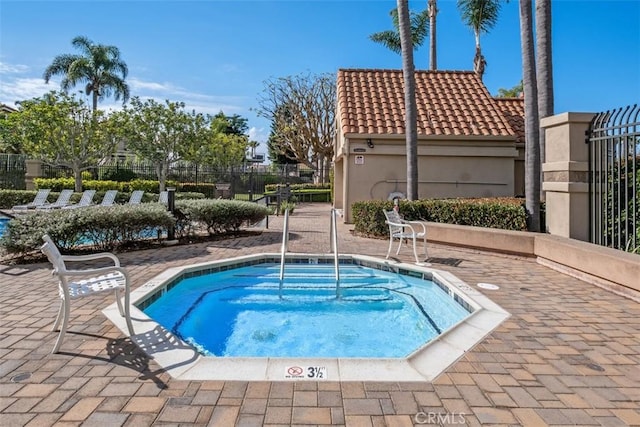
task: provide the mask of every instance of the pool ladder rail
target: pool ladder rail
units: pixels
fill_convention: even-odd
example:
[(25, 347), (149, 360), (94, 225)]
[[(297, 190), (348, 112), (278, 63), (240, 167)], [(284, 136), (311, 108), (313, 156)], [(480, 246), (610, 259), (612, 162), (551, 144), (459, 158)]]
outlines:
[[(340, 297), (340, 279), (339, 262), (337, 236), (337, 222), (336, 217), (339, 213), (338, 209), (332, 208), (331, 212), (330, 231), (330, 247), (334, 257), (334, 265), (336, 285), (336, 296)], [(287, 208), (284, 213), (283, 226), (283, 233), (281, 249), (280, 271), (279, 278), (279, 295), (282, 299), (282, 291), (284, 279), (285, 261), (287, 251), (288, 253), (289, 231), (289, 211)]]

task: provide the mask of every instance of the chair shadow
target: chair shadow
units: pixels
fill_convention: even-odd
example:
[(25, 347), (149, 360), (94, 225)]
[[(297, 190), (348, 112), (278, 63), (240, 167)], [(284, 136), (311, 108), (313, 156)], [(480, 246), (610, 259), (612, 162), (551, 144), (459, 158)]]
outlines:
[[(168, 370), (194, 362), (200, 356), (192, 347), (184, 343), (162, 327), (158, 326), (149, 332), (128, 337), (108, 340), (106, 347), (109, 357), (92, 356), (76, 353), (61, 351), (57, 354), (103, 361), (107, 363), (114, 363), (140, 373), (139, 380), (152, 380), (159, 389), (165, 389), (169, 386), (158, 376)], [(150, 369), (150, 362), (153, 358), (152, 354), (171, 350), (186, 350), (191, 353), (190, 357), (177, 363), (154, 370)], [(69, 334), (86, 336), (105, 340), (105, 336), (81, 332), (68, 331)]]

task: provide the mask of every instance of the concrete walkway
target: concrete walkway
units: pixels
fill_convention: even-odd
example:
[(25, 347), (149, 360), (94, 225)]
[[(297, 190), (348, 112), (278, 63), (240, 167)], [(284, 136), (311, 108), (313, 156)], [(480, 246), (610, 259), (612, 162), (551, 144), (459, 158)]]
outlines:
[[(499, 291), (482, 291), (513, 316), (432, 383), (344, 382), (251, 382), (179, 381), (171, 378), (143, 354), (104, 317), (101, 310), (112, 302), (112, 295), (82, 300), (72, 307), (70, 327), (60, 354), (50, 355), (57, 334), (50, 331), (58, 309), (57, 290), (47, 263), (0, 267), (0, 426), (135, 426), (204, 425), (215, 426), (337, 425), (358, 426), (469, 425), (640, 425), (640, 304), (547, 268), (529, 260), (431, 244), (429, 255), (447, 263), (432, 266), (451, 272), (472, 286), (484, 281), (500, 285)], [(137, 287), (166, 268), (251, 253), (278, 252), (281, 240), (282, 217), (270, 217), (269, 228), (259, 236), (120, 254)], [(291, 252), (321, 252), (329, 250), (329, 206), (325, 204), (301, 204), (290, 219)], [(385, 256), (388, 241), (354, 237), (349, 230), (352, 226), (340, 224), (340, 252)], [(400, 258), (411, 263), (411, 251), (404, 248)]]

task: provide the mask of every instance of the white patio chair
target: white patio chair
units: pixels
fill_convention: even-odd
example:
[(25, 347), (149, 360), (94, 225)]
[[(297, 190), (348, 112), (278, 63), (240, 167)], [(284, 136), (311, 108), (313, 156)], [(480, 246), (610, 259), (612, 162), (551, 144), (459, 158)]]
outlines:
[(136, 190), (131, 193), (130, 198), (128, 202), (128, 204), (139, 204), (141, 203), (144, 192), (143, 190)]
[(49, 189), (39, 189), (33, 201), (27, 204), (19, 205), (12, 206), (12, 210), (22, 210), (35, 209), (36, 207), (44, 205), (46, 202), (49, 194), (51, 190)]
[(386, 258), (388, 259), (390, 254), (394, 239), (398, 239), (399, 241), (396, 255), (398, 255), (403, 242), (404, 241), (412, 240), (413, 251), (416, 262), (418, 264), (424, 265), (425, 263), (419, 260), (417, 252), (417, 239), (423, 239), (424, 258), (427, 259), (427, 250), (426, 225), (420, 221), (406, 221), (401, 218), (398, 212), (394, 210), (387, 211), (385, 210), (384, 212), (389, 229), (389, 246)]
[(85, 190), (82, 194), (81, 198), (78, 203), (72, 204), (65, 206), (62, 207), (62, 209), (72, 209), (90, 206), (92, 204), (93, 198), (96, 192), (96, 190)]
[[(54, 331), (60, 329), (60, 334), (51, 353), (57, 353), (63, 341), (68, 325), (71, 300), (103, 292), (114, 291), (120, 314), (125, 317), (130, 335), (135, 335), (130, 316), (130, 279), (126, 269), (120, 266), (119, 259), (112, 253), (101, 253), (76, 256), (62, 255), (53, 241), (47, 234), (43, 236), (44, 243), (40, 250), (47, 256), (53, 267), (52, 274), (58, 278), (59, 296), (62, 300), (58, 314), (53, 327)], [(68, 270), (65, 262), (71, 262), (95, 260), (104, 258), (113, 260), (113, 266), (80, 270)], [(120, 298), (124, 292), (124, 306)]]
[(61, 208), (68, 205), (71, 197), (74, 191), (70, 189), (63, 189), (60, 193), (57, 200), (52, 203), (47, 203), (36, 207), (37, 210), (48, 210)]
[(115, 203), (115, 199), (118, 192), (117, 190), (109, 190), (107, 191), (106, 191), (104, 196), (101, 202), (98, 206), (103, 206), (101, 207), (107, 206), (111, 206)]

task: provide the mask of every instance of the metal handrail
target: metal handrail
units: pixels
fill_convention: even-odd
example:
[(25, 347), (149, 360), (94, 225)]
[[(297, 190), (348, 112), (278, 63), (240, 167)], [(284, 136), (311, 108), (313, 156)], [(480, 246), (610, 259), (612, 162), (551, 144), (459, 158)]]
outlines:
[(280, 297), (282, 297), (282, 290), (284, 277), (285, 255), (288, 250), (289, 232), (289, 211), (287, 208), (284, 215), (283, 230), (283, 234), (281, 250), (281, 261), (280, 266), (279, 285), (279, 289)]
[(334, 264), (336, 284), (336, 296), (340, 297), (339, 296), (340, 290), (340, 283), (339, 260), (338, 254), (337, 231), (337, 219), (336, 221), (337, 210), (333, 207), (331, 211), (330, 232), (330, 243), (331, 249), (334, 255)]

